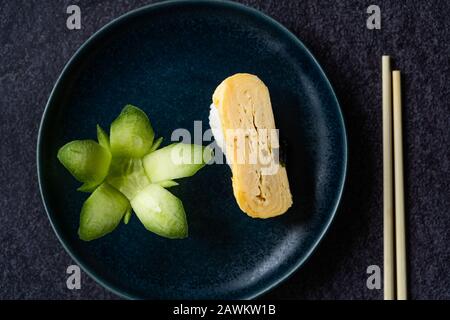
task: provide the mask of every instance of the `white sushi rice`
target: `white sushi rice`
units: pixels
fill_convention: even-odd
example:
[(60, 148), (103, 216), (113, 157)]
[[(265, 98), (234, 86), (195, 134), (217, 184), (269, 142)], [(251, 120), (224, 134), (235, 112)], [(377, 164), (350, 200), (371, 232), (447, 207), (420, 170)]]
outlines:
[(211, 104), (210, 107), (209, 122), (213, 135), (218, 147), (220, 148), (222, 152), (225, 156), (225, 160), (227, 164), (231, 167), (231, 163), (228, 158), (226, 152), (226, 150), (225, 139), (221, 122), (220, 115), (218, 108), (213, 104)]
[(219, 111), (215, 106), (216, 105), (212, 104), (210, 105), (209, 124), (210, 126), (214, 137), (217, 144), (220, 148), (225, 155), (226, 153), (224, 140), (223, 129), (221, 123), (221, 121)]

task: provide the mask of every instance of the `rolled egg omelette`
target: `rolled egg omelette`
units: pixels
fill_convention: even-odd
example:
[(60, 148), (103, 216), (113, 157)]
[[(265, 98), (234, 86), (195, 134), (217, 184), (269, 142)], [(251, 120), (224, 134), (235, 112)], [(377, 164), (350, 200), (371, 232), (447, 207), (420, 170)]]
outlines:
[(211, 129), (217, 144), (225, 154), (232, 171), (232, 184), (234, 196), (241, 210), (251, 217), (256, 218), (269, 218), (284, 214), (292, 204), (292, 196), (290, 191), (286, 168), (278, 162), (279, 148), (279, 140), (276, 128), (268, 89), (262, 81), (255, 75), (244, 73), (239, 73), (225, 79), (216, 89), (213, 95), (209, 118)]

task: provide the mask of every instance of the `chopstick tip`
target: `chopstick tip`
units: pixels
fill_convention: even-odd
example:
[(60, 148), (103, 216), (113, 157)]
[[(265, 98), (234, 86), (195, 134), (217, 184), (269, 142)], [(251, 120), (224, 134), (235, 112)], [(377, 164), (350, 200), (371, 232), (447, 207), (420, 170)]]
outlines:
[(400, 70), (393, 70), (392, 73), (393, 81), (395, 82), (399, 82), (400, 80), (401, 74)]

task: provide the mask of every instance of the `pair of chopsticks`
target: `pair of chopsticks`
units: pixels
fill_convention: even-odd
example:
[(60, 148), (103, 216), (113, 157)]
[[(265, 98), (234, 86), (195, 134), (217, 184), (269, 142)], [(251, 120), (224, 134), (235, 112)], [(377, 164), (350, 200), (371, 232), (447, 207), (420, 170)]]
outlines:
[(383, 139), (383, 188), (384, 252), (384, 300), (407, 300), (407, 295), (406, 246), (405, 235), (404, 185), (403, 168), (402, 127), (402, 112), (401, 79), (399, 70), (391, 71), (391, 60), (389, 56), (382, 56), (382, 91), (383, 95), (382, 99)]

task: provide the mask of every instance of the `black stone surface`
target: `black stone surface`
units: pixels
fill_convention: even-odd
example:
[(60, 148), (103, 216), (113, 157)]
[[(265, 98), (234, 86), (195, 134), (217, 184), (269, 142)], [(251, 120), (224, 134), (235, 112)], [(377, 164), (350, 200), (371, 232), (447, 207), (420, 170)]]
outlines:
[[(320, 62), (333, 85), (340, 100), (347, 125), (350, 152), (347, 182), (343, 200), (335, 221), (325, 239), (310, 260), (287, 281), (261, 298), (270, 299), (382, 299), (382, 290), (368, 290), (366, 286), (366, 267), (374, 264), (382, 266), (382, 194), (381, 99), (380, 60), (382, 54), (392, 54), (395, 66), (403, 71), (405, 162), (410, 296), (415, 299), (450, 299), (450, 293), (450, 212), (449, 180), (450, 76), (450, 1), (376, 1), (382, 12), (382, 30), (367, 30), (366, 23), (368, 2), (354, 1), (332, 1), (246, 0), (242, 3), (259, 9), (282, 23), (304, 42)], [(0, 105), (1, 111), (0, 138), (0, 299), (113, 299), (117, 297), (83, 274), (81, 289), (72, 291), (66, 288), (66, 267), (73, 263), (53, 233), (41, 202), (37, 181), (35, 153), (38, 128), (44, 107), (53, 85), (66, 62), (81, 44), (98, 29), (123, 13), (151, 2), (142, 0), (56, 1), (0, 1)], [(78, 4), (82, 11), (82, 30), (71, 31), (66, 28), (66, 9), (69, 4)]]

